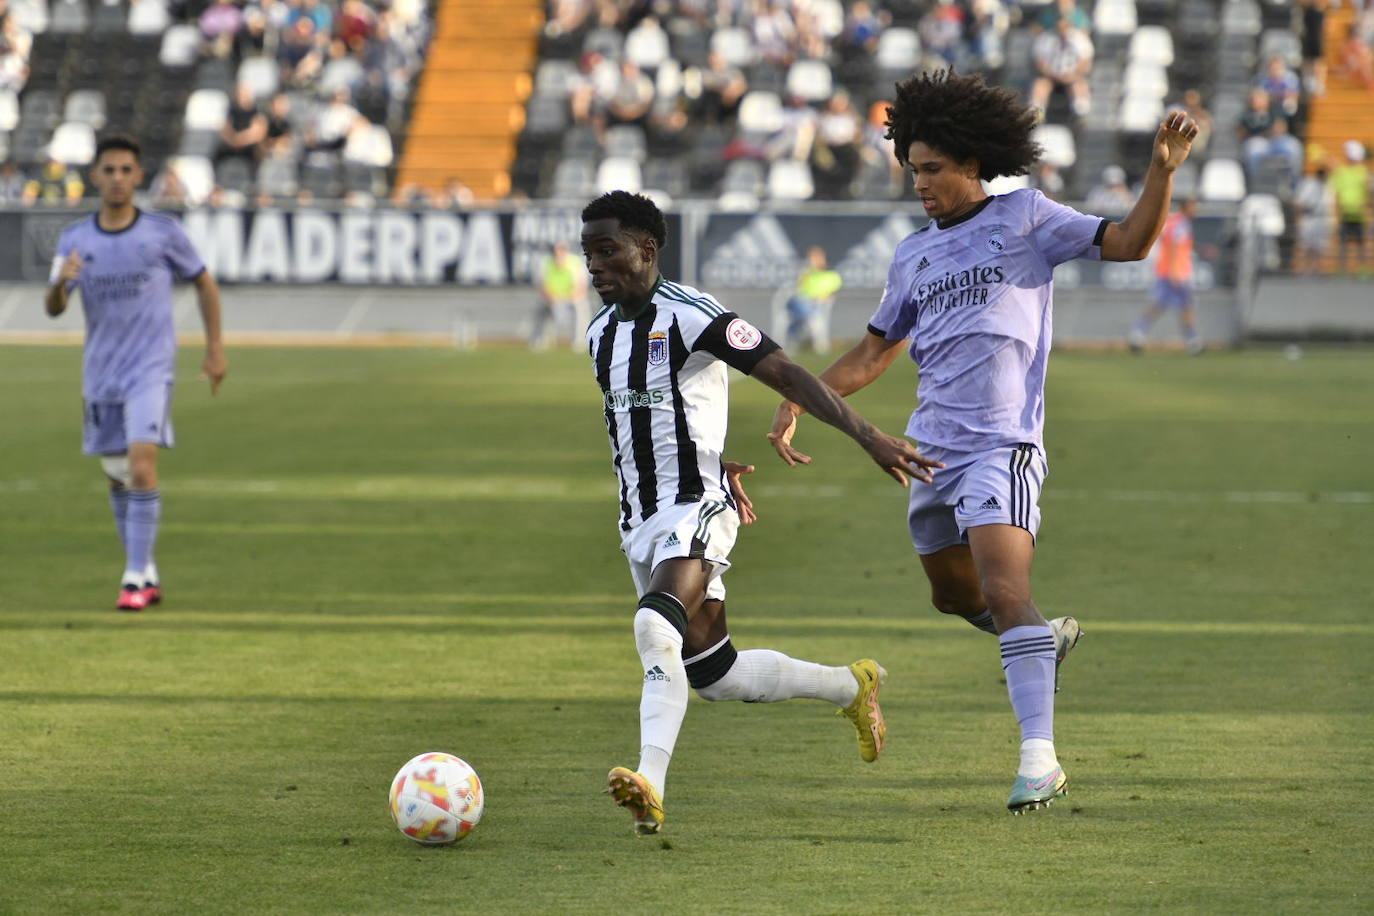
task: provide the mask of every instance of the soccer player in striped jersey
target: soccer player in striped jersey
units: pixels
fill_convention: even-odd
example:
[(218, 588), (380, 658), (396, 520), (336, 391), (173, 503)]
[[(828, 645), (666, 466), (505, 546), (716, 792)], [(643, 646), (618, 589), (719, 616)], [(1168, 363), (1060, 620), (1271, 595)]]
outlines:
[(68, 225), (59, 237), (45, 301), (46, 312), (54, 317), (66, 311), (72, 289), (80, 289), (86, 329), (83, 363), (84, 454), (98, 456), (110, 484), (110, 502), (126, 558), (117, 609), (136, 612), (163, 599), (154, 553), (162, 505), (158, 477), (159, 449), (174, 446), (170, 408), (176, 349), (172, 289), (176, 281), (194, 282), (206, 335), (206, 354), (201, 368), (215, 394), (229, 367), (221, 341), (219, 289), (177, 220), (169, 216), (141, 211), (134, 204), (134, 193), (143, 179), (138, 142), (114, 135), (98, 142), (91, 177), (100, 194), (99, 212)]
[[(919, 367), (918, 405), (906, 430), (926, 454), (945, 463), (932, 487), (912, 487), (908, 523), (938, 611), (965, 617), (973, 626), (997, 635), (1011, 704), (1021, 729), (1021, 758), (1007, 808), (1016, 813), (1041, 807), (1063, 794), (1068, 783), (1053, 744), (1053, 712), (1058, 666), (1079, 636), (1078, 623), (1068, 616), (1047, 622), (1031, 599), (1030, 571), (1040, 517), (1038, 498), (1047, 469), (1043, 445), (1044, 382), (1051, 339), (1053, 266), (1073, 258), (1140, 260), (1148, 254), (1168, 214), (1173, 173), (1188, 156), (1198, 125), (1182, 113), (1170, 113), (1157, 131), (1143, 189), (1131, 212), (1118, 223), (1085, 215), (1029, 189), (989, 197), (982, 183), (999, 176), (1025, 175), (1041, 153), (1031, 136), (1038, 118), (1010, 91), (943, 71), (914, 77), (900, 85), (887, 122), (899, 162), (912, 172), (915, 190), (931, 222), (898, 244), (882, 299), (863, 339), (820, 377), (846, 397), (877, 379), (906, 347)], [(788, 465), (810, 462), (791, 445), (797, 417), (807, 408), (793, 399), (780, 405), (769, 438)]]
[(727, 633), (722, 579), (741, 519), (750, 520), (750, 508), (737, 477), (748, 470), (722, 461), (728, 410), (727, 365), (752, 376), (855, 439), (880, 467), (905, 486), (909, 476), (928, 483), (933, 465), (906, 440), (880, 432), (752, 325), (708, 295), (662, 278), (657, 257), (667, 241), (665, 219), (651, 200), (618, 190), (592, 201), (583, 211), (582, 247), (593, 287), (605, 305), (587, 327), (587, 345), (601, 393), (614, 468), (618, 476), (621, 542), (639, 598), (634, 623), (636, 646), (645, 672), (640, 706), (641, 754), (637, 770), (615, 766), (608, 775), (608, 793), (632, 814), (636, 833), (656, 833), (662, 825), (666, 772), (686, 709), (689, 684), (704, 699), (772, 702), (795, 698), (825, 699), (839, 707), (856, 727), (861, 756), (871, 762), (883, 749), (886, 730), (877, 698), (885, 672), (870, 658), (845, 667), (823, 666), (764, 649), (736, 650)]

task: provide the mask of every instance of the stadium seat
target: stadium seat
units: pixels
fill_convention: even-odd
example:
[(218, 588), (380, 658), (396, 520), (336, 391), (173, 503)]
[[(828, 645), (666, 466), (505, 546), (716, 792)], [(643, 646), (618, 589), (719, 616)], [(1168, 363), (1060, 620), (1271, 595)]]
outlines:
[(833, 94), (833, 77), (829, 66), (825, 61), (803, 59), (793, 63), (788, 71), (786, 81), (786, 94), (797, 96), (811, 102), (819, 102), (829, 99)]
[(767, 185), (768, 198), (775, 200), (803, 200), (810, 199), (814, 192), (814, 185), (809, 166), (805, 162), (789, 159), (783, 159), (773, 163), (768, 172)]
[(1174, 61), (1174, 51), (1172, 35), (1166, 26), (1139, 26), (1130, 39), (1128, 53), (1131, 61), (1157, 65), (1161, 67), (1169, 67)]
[(365, 76), (362, 66), (355, 56), (349, 55), (327, 62), (318, 77), (318, 91), (325, 96), (329, 96), (340, 90), (351, 90), (362, 82)]
[(213, 157), (220, 145), (218, 130), (200, 129), (184, 129), (181, 133), (177, 148), (178, 154), (184, 156), (196, 156)]
[(1168, 95), (1169, 87), (1167, 72), (1163, 65), (1145, 61), (1132, 60), (1125, 69), (1122, 79), (1122, 87), (1125, 95), (1161, 99)]
[(608, 157), (629, 158), (641, 163), (646, 158), (647, 144), (644, 129), (635, 125), (624, 124), (609, 128), (606, 133), (605, 153)]
[(639, 162), (632, 158), (611, 156), (604, 159), (597, 168), (594, 193), (604, 193), (615, 190), (623, 190), (637, 193), (643, 189), (642, 173)]
[(1260, 33), (1262, 26), (1260, 11), (1258, 5), (1251, 0), (1225, 0), (1221, 8), (1221, 29), (1224, 34), (1231, 35), (1255, 36)]
[(259, 166), (257, 177), (257, 189), (263, 193), (276, 197), (287, 197), (294, 196), (298, 190), (297, 173), (297, 164), (294, 158), (274, 156), (263, 160)]
[(810, 0), (809, 7), (809, 12), (817, 32), (829, 41), (840, 35), (844, 31), (845, 23), (845, 12), (844, 5), (838, 0)]
[(675, 58), (667, 58), (658, 66), (654, 76), (656, 101), (667, 101), (674, 105), (684, 86), (684, 77), (681, 65)]
[(721, 192), (745, 192), (757, 198), (765, 189), (765, 175), (763, 163), (751, 160), (736, 160), (727, 166), (721, 182)]
[(216, 165), (215, 170), (216, 183), (221, 187), (227, 190), (248, 193), (252, 190), (253, 180), (251, 167), (244, 159), (237, 157), (231, 157), (225, 159)]
[(921, 46), (918, 33), (912, 28), (892, 27), (883, 31), (879, 38), (876, 54), (876, 65), (883, 71), (903, 70), (909, 73), (918, 68), (921, 61)]
[(180, 24), (169, 26), (164, 33), (159, 53), (159, 61), (163, 66), (171, 68), (184, 68), (192, 65), (198, 59), (200, 38), (199, 31), (194, 25)]
[(1199, 198), (1205, 201), (1237, 202), (1245, 198), (1246, 186), (1244, 172), (1239, 162), (1231, 159), (1211, 158), (1204, 164), (1199, 181)]
[(13, 0), (9, 5), (9, 12), (21, 27), (32, 34), (37, 35), (45, 33), (50, 25), (49, 6), (46, 0)]
[(0, 131), (0, 163), (10, 159), (11, 148), (10, 133), (6, 131)]
[(633, 29), (627, 34), (623, 48), (624, 58), (634, 63), (644, 70), (654, 70), (669, 57), (669, 38), (654, 16), (647, 16)]
[(1063, 170), (1071, 168), (1077, 160), (1075, 142), (1071, 129), (1064, 125), (1047, 123), (1043, 123), (1034, 128), (1033, 139), (1044, 148), (1042, 159)]
[(217, 131), (226, 121), (230, 102), (228, 94), (218, 89), (196, 89), (188, 98), (184, 118), (185, 128), (189, 130), (204, 130)]
[(550, 137), (560, 134), (567, 126), (569, 117), (567, 104), (563, 99), (540, 95), (531, 96), (527, 109), (527, 120), (525, 130), (533, 136)]
[(1198, 196), (1199, 186), (1199, 165), (1192, 159), (1188, 159), (1174, 172), (1173, 191), (1174, 200), (1184, 200)]
[(89, 30), (96, 33), (127, 32), (127, 24), (129, 13), (123, 0), (94, 0)]
[(133, 34), (146, 35), (162, 34), (172, 22), (164, 0), (131, 0), (127, 24), (128, 31)]
[(1154, 134), (1157, 130), (1164, 111), (1161, 97), (1151, 93), (1128, 93), (1122, 100), (1118, 114), (1117, 124), (1120, 130), (1127, 133), (1143, 133)]
[(20, 117), (20, 108), (17, 94), (13, 90), (3, 89), (0, 93), (0, 131), (8, 132), (14, 130), (18, 125)]
[(1095, 35), (1132, 35), (1139, 25), (1134, 0), (1100, 0), (1093, 8), (1092, 19), (1092, 30)]
[(77, 122), (67, 122), (58, 126), (49, 144), (48, 155), (52, 158), (67, 165), (82, 166), (88, 165), (94, 157), (96, 138), (94, 129), (88, 124)]
[(594, 158), (600, 151), (600, 143), (594, 128), (589, 125), (572, 125), (563, 135), (561, 146), (561, 152), (563, 156)]
[(1261, 34), (1259, 46), (1259, 57), (1262, 62), (1274, 56), (1281, 57), (1290, 67), (1297, 68), (1302, 63), (1301, 45), (1299, 37), (1290, 29), (1280, 29), (1267, 29)]
[(10, 156), (18, 163), (26, 165), (39, 165), (42, 160), (52, 132), (44, 127), (27, 127), (21, 121), (21, 127), (10, 134)]
[(579, 157), (562, 159), (558, 162), (553, 175), (550, 196), (559, 199), (571, 199), (588, 198), (594, 194), (596, 172), (591, 160)]
[(71, 92), (64, 103), (63, 121), (85, 123), (97, 131), (103, 128), (107, 122), (106, 105), (104, 93), (93, 89), (84, 89)]
[(758, 137), (768, 136), (780, 130), (783, 124), (783, 110), (781, 101), (777, 93), (755, 90), (747, 93), (741, 101), (738, 113), (738, 126), (741, 131)]
[(338, 198), (341, 194), (342, 170), (336, 158), (330, 157), (308, 157), (299, 167), (299, 189), (318, 199), (330, 200)]
[(745, 213), (758, 211), (760, 205), (759, 197), (746, 191), (725, 191), (716, 199), (716, 208), (722, 212)]
[(85, 32), (90, 22), (89, 10), (84, 0), (54, 0), (49, 7), (49, 20), (48, 31), (64, 34), (77, 34)]
[(280, 73), (277, 63), (270, 58), (264, 56), (246, 57), (240, 64), (235, 76), (236, 83), (248, 86), (252, 91), (255, 99), (261, 100), (274, 94), (278, 90)]
[(554, 98), (566, 98), (570, 93), (571, 83), (577, 68), (572, 61), (555, 59), (541, 61), (535, 72), (533, 92), (538, 95)]
[(598, 53), (609, 60), (619, 60), (622, 54), (623, 42), (623, 36), (619, 30), (612, 28), (598, 28), (589, 32), (586, 36), (583, 43), (583, 53)]
[(685, 164), (680, 159), (667, 157), (656, 157), (643, 164), (643, 184), (646, 189), (660, 190), (673, 197), (680, 197), (688, 192), (688, 184)]
[(984, 184), (988, 195), (996, 195), (1005, 194), (1011, 191), (1031, 187), (1030, 176), (1022, 175), (1016, 176), (1000, 176)]
[(1275, 238), (1282, 236), (1285, 232), (1286, 224), (1282, 205), (1278, 197), (1271, 194), (1259, 193), (1247, 194), (1241, 201), (1237, 215), (1237, 221), (1242, 228), (1252, 227), (1258, 230), (1260, 234)]
[(20, 104), (20, 121), (23, 126), (33, 128), (42, 128), (49, 131), (56, 127), (61, 121), (61, 111), (58, 104), (58, 95), (55, 90), (31, 88), (23, 93)]
[(673, 21), (674, 29), (669, 33), (670, 47), (670, 59), (682, 66), (704, 66), (709, 56), (708, 39), (698, 26), (688, 20), (677, 19)]
[(721, 54), (727, 63), (736, 67), (749, 67), (755, 62), (757, 54), (751, 36), (745, 30), (738, 28), (721, 28), (712, 33), (710, 44), (711, 51)]

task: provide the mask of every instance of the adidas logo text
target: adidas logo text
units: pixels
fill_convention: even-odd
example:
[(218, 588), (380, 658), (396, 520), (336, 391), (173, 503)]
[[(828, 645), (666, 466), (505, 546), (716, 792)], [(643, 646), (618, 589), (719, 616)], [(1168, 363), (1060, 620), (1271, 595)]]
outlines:
[(646, 671), (644, 681), (658, 681), (667, 682), (672, 679), (658, 666), (656, 665)]
[(677, 546), (680, 542), (675, 532), (672, 532), (663, 543), (664, 548), (665, 547)]
[(980, 510), (990, 510), (1001, 509), (1000, 504), (996, 498), (997, 497), (988, 497), (979, 507)]
[(930, 266), (930, 263), (927, 257), (922, 256), (920, 260), (915, 267), (914, 271), (918, 272)]

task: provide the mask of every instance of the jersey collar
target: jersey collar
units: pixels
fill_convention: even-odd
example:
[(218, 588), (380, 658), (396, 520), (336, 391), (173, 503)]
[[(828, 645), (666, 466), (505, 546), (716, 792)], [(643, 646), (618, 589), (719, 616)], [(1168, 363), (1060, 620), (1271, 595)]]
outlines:
[(621, 303), (616, 303), (615, 308), (615, 312), (617, 320), (622, 321), (629, 321), (637, 319), (649, 308), (662, 285), (665, 281), (660, 273), (654, 285), (649, 292), (644, 304), (634, 315), (627, 315)]
[(127, 226), (120, 229), (110, 230), (103, 227), (100, 222), (100, 213), (98, 210), (92, 217), (96, 229), (103, 234), (108, 235), (117, 235), (126, 232), (134, 227), (142, 216), (142, 212), (140, 208), (135, 207), (135, 212), (134, 217)]
[(992, 202), (997, 195), (989, 195), (965, 213), (953, 219), (946, 221), (942, 221), (936, 220), (936, 228), (940, 230), (946, 230), (969, 220), (976, 216)]

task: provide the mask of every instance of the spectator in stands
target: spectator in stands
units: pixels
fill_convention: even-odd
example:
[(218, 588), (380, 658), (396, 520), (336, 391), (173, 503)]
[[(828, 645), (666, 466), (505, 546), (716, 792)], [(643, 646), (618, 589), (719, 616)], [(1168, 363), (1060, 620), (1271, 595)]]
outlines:
[(76, 171), (70, 169), (64, 164), (49, 156), (38, 175), (27, 182), (22, 192), (21, 203), (26, 206), (38, 204), (49, 206), (67, 205), (74, 206), (81, 202), (85, 189), (84, 185)]
[(293, 150), (295, 141), (293, 124), (291, 120), (291, 105), (290, 98), (286, 93), (276, 92), (269, 101), (264, 119), (265, 123), (264, 136), (259, 148), (260, 158), (265, 159), (273, 155), (281, 148), (288, 154)]
[(972, 66), (990, 72), (999, 72), (1005, 62), (1005, 37), (1010, 28), (1010, 14), (1003, 0), (972, 0), (969, 30), (971, 49), (976, 60), (971, 62)]
[(1329, 181), (1336, 200), (1339, 225), (1340, 264), (1343, 271), (1350, 271), (1352, 260), (1356, 266), (1365, 264), (1366, 250), (1370, 222), (1371, 174), (1366, 163), (1367, 151), (1361, 142), (1351, 139), (1344, 144), (1346, 162), (1334, 170)]
[(260, 146), (267, 136), (267, 119), (257, 108), (252, 88), (247, 83), (240, 83), (235, 86), (233, 97), (227, 113), (226, 119), (219, 132), (219, 145), (215, 155), (215, 162), (217, 166), (225, 160), (237, 158), (246, 163), (250, 169), (255, 168), (261, 153)]
[(788, 158), (806, 160), (809, 156), (815, 132), (818, 113), (799, 96), (789, 95), (785, 103), (779, 131), (767, 142), (766, 155), (769, 160)]
[(650, 110), (654, 100), (655, 87), (653, 83), (633, 61), (625, 60), (621, 62), (619, 80), (614, 92), (607, 101), (601, 127), (627, 124), (646, 127)]
[(1101, 183), (1093, 187), (1088, 193), (1085, 204), (1086, 210), (1094, 215), (1112, 219), (1118, 219), (1124, 217), (1134, 205), (1136, 196), (1127, 185), (1125, 171), (1118, 165), (1109, 165), (1103, 170)]
[(709, 55), (707, 65), (700, 73), (701, 91), (696, 102), (694, 114), (697, 121), (709, 124), (728, 123), (735, 118), (741, 101), (748, 89), (748, 82), (740, 69), (729, 64), (724, 56), (713, 50)]
[(320, 36), (331, 36), (333, 32), (333, 12), (329, 6), (316, 0), (296, 0), (288, 17), (288, 24), (294, 24), (303, 18), (311, 20), (313, 27), (313, 33)]
[(367, 42), (361, 58), (365, 83), (383, 92), (387, 102), (402, 101), (407, 97), (413, 74), (410, 59), (401, 36), (396, 33), (391, 15), (383, 11), (377, 18), (372, 36)]
[(569, 92), (570, 113), (576, 124), (592, 124), (599, 118), (607, 103), (617, 90), (619, 80), (615, 66), (597, 51), (589, 51), (582, 54), (578, 61), (577, 72), (573, 75)]
[(1326, 74), (1324, 40), (1325, 18), (1331, 0), (1299, 0), (1301, 27), (1301, 39), (1302, 75), (1306, 91), (1312, 95), (1324, 94)]
[(1271, 156), (1283, 158), (1290, 183), (1301, 173), (1303, 165), (1303, 150), (1301, 141), (1288, 132), (1287, 120), (1272, 111), (1272, 98), (1264, 88), (1256, 87), (1250, 91), (1248, 108), (1241, 116), (1237, 129), (1242, 145), (1242, 154), (1247, 172), (1252, 178), (1259, 173), (1262, 162)]
[(1256, 81), (1256, 86), (1265, 90), (1271, 97), (1271, 110), (1291, 119), (1297, 112), (1301, 99), (1301, 83), (1297, 74), (1289, 67), (1281, 56), (1276, 55), (1269, 57), (1264, 71)]
[(1209, 110), (1205, 107), (1200, 91), (1194, 88), (1185, 89), (1180, 101), (1171, 106), (1171, 110), (1181, 110), (1194, 120), (1198, 127), (1198, 135), (1193, 144), (1194, 155), (1204, 153), (1214, 128), (1214, 120)]
[(1053, 92), (1061, 91), (1067, 94), (1074, 114), (1080, 118), (1087, 115), (1090, 105), (1088, 76), (1092, 68), (1094, 47), (1087, 33), (1073, 26), (1070, 19), (1066, 17), (1058, 20), (1054, 29), (1043, 32), (1036, 37), (1032, 45), (1032, 56), (1036, 74), (1031, 85), (1029, 104), (1044, 115)]
[(1369, 91), (1374, 92), (1374, 55), (1369, 44), (1361, 34), (1359, 22), (1350, 26), (1340, 50), (1340, 73), (1346, 78), (1362, 86)]
[(313, 19), (303, 16), (298, 18), (289, 26), (278, 46), (277, 57), (281, 70), (280, 80), (285, 86), (304, 89), (318, 74), (325, 60), (316, 41), (316, 31)]
[(875, 11), (867, 0), (856, 0), (848, 11), (839, 42), (857, 50), (861, 50), (870, 54), (876, 53), (880, 37), (891, 17), (884, 12)]
[(220, 57), (228, 56), (233, 48), (235, 39), (243, 24), (242, 9), (232, 0), (214, 0), (199, 17), (198, 26), (211, 54)]
[(551, 11), (545, 29), (551, 36), (565, 35), (578, 32), (583, 29), (592, 10), (592, 3), (588, 0), (551, 0)]
[(1295, 271), (1302, 273), (1316, 272), (1329, 251), (1336, 209), (1334, 193), (1329, 184), (1330, 167), (1328, 161), (1320, 160), (1312, 172), (1300, 179), (1294, 191), (1293, 202), (1297, 220), (1296, 243), (1293, 266)]
[(962, 68), (967, 51), (964, 41), (965, 11), (952, 0), (937, 0), (922, 17), (917, 26), (923, 49), (928, 56), (939, 59), (934, 65), (952, 68)]
[(25, 187), (27, 180), (14, 161), (6, 159), (0, 166), (0, 204), (13, 204), (22, 202)]
[(860, 162), (863, 137), (862, 124), (851, 103), (848, 93), (841, 89), (835, 92), (817, 119), (810, 157), (815, 187), (815, 197), (819, 199), (846, 199), (852, 196), (851, 187)]
[(1055, 2), (1044, 8), (1032, 26), (1032, 30), (1038, 32), (1055, 31), (1060, 21), (1068, 20), (1072, 27), (1084, 32), (1091, 32), (1091, 20), (1087, 13), (1077, 5), (1076, 0), (1055, 0)]
[(880, 100), (872, 103), (869, 108), (868, 117), (864, 127), (864, 138), (863, 157), (870, 167), (882, 167), (887, 169), (888, 179), (884, 196), (895, 198), (900, 196), (908, 190), (905, 171), (893, 152), (894, 143), (887, 135), (886, 119), (888, 106), (892, 103), (886, 100)]
[(789, 66), (794, 60), (798, 34), (796, 25), (789, 12), (779, 0), (754, 0), (752, 30), (755, 48), (761, 59), (770, 64), (781, 67)]
[(150, 184), (148, 195), (155, 209), (164, 210), (181, 210), (186, 208), (189, 202), (187, 188), (173, 165), (168, 163), (159, 171)]
[[(234, 56), (238, 60), (263, 54), (266, 50), (270, 39), (275, 47), (275, 34), (265, 12), (261, 6), (251, 3), (244, 6), (242, 26), (235, 37)], [(156, 2), (156, 0), (143, 0), (143, 2)]]
[(363, 0), (344, 0), (340, 5), (337, 23), (337, 36), (351, 52), (358, 53), (372, 36), (376, 27), (378, 17)]
[(343, 148), (350, 133), (361, 116), (350, 102), (350, 92), (345, 87), (334, 91), (328, 103), (320, 108), (313, 119), (307, 123), (305, 130), (306, 149), (312, 154), (325, 154), (337, 152)]
[(0, 22), (0, 90), (7, 90), (17, 93), (23, 89), (27, 82), (30, 71), (29, 60), (33, 37), (20, 24), (16, 17), (7, 14)]

